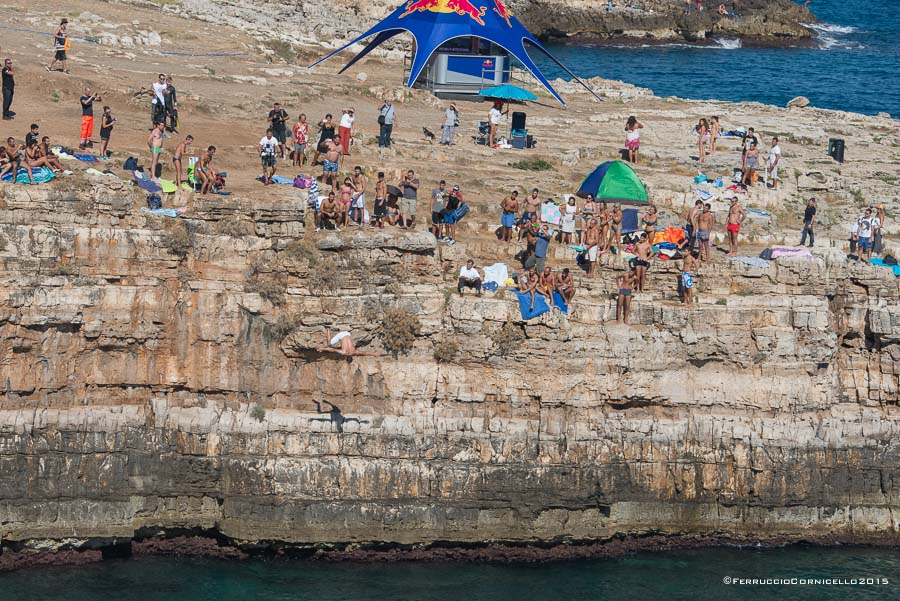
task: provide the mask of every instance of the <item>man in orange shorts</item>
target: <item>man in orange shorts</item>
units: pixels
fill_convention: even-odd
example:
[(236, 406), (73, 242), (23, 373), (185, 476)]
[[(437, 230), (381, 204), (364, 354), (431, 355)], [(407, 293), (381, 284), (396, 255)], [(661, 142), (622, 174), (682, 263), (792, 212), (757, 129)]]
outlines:
[(82, 118), (80, 140), (79, 149), (83, 150), (93, 146), (90, 139), (92, 135), (94, 126), (93, 107), (93, 101), (102, 101), (100, 94), (94, 94), (90, 88), (86, 87), (84, 90), (84, 95), (80, 97), (80, 101), (82, 109)]
[(738, 201), (737, 197), (732, 197), (728, 216), (727, 229), (729, 237), (729, 251), (728, 256), (736, 256), (738, 248), (738, 237), (741, 223), (745, 220), (747, 216), (745, 211)]

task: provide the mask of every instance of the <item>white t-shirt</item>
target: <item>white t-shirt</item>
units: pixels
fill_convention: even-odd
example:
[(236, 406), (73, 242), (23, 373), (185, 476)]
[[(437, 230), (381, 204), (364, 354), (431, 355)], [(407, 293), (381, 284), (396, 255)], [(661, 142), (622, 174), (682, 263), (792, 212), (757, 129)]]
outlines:
[(499, 125), (501, 117), (501, 111), (495, 107), (490, 110), (489, 117), (491, 123), (495, 125)]
[(866, 239), (870, 238), (874, 230), (877, 230), (880, 225), (880, 220), (876, 217), (869, 218), (864, 218), (859, 221), (859, 239)]
[(465, 266), (463, 266), (460, 271), (460, 277), (468, 279), (480, 279), (480, 275), (478, 271), (474, 267), (470, 269)]
[(352, 128), (353, 123), (356, 118), (348, 113), (344, 113), (341, 118), (340, 123), (340, 127), (348, 128)]
[(156, 82), (152, 85), (152, 89), (155, 96), (153, 102), (154, 104), (161, 103), (165, 103), (164, 91), (167, 90), (167, 83), (162, 83)]
[(271, 156), (275, 154), (276, 149), (279, 144), (278, 140), (273, 137), (264, 137), (260, 140), (259, 144), (262, 148), (262, 156)]
[(770, 149), (769, 157), (769, 161), (770, 165), (774, 164), (777, 158), (781, 159), (780, 158), (781, 152), (780, 146), (776, 145)]

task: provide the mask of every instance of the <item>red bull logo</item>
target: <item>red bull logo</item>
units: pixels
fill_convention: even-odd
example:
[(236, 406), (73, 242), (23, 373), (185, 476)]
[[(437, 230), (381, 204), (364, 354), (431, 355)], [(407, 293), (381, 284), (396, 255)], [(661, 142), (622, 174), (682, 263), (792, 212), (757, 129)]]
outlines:
[(501, 19), (504, 19), (509, 27), (513, 27), (510, 19), (512, 15), (511, 13), (504, 4), (501, 0), (493, 0), (495, 5), (494, 12), (498, 14)]
[(467, 15), (482, 26), (486, 25), (482, 18), (486, 13), (486, 6), (477, 7), (469, 0), (412, 0), (406, 3), (405, 11), (398, 18), (403, 18), (416, 12), (425, 12), (454, 13), (461, 16)]

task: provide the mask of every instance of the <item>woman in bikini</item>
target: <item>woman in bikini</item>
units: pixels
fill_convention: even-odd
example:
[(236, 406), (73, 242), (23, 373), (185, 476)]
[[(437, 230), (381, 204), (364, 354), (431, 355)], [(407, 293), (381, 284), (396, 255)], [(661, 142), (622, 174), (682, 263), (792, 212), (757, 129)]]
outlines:
[(655, 236), (656, 226), (658, 220), (657, 209), (655, 206), (651, 205), (648, 210), (648, 212), (642, 215), (642, 226), (646, 234), (650, 245), (653, 245)]
[(55, 173), (61, 172), (62, 168), (58, 161), (43, 156), (41, 152), (40, 147), (37, 140), (32, 140), (25, 151), (25, 158), (27, 165), (31, 168), (47, 167)]
[(716, 146), (718, 136), (719, 138), (720, 129), (719, 118), (720, 117), (716, 116), (711, 117), (710, 130), (710, 150), (709, 154), (712, 155), (716, 150)]
[(398, 226), (400, 215), (398, 203), (398, 197), (388, 193), (387, 200), (386, 214), (385, 219), (389, 225)]
[(710, 130), (708, 122), (705, 118), (701, 118), (696, 128), (698, 134), (699, 164), (703, 165), (706, 152), (706, 147), (710, 140), (710, 136), (709, 132)]
[(617, 254), (621, 254), (621, 233), (623, 214), (620, 206), (616, 205), (611, 213), (609, 222), (610, 226), (610, 234), (617, 250)]
[(585, 202), (581, 210), (582, 228), (581, 239), (579, 240), (579, 244), (583, 244), (584, 229), (586, 230), (589, 222), (595, 216), (596, 208), (596, 204), (592, 194), (588, 194)]
[(600, 253), (608, 252), (611, 238), (610, 233), (610, 215), (607, 204), (606, 202), (599, 202), (599, 210), (596, 222), (599, 229), (600, 241)]
[(355, 191), (351, 178), (344, 178), (343, 186), (339, 189), (341, 209), (341, 225), (345, 227), (350, 225), (350, 209), (353, 203), (353, 194)]

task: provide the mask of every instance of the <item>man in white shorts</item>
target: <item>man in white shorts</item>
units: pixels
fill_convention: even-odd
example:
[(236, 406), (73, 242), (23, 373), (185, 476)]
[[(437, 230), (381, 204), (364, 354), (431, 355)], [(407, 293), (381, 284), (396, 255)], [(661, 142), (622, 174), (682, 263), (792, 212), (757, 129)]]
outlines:
[(593, 277), (594, 272), (599, 253), (600, 234), (596, 219), (592, 218), (588, 223), (583, 235), (583, 245), (586, 250), (584, 254), (585, 259), (588, 263), (588, 277)]
[(778, 183), (778, 174), (781, 158), (781, 150), (778, 142), (779, 142), (777, 137), (773, 138), (768, 160), (770, 172), (770, 178), (772, 181), (772, 189), (776, 191)]
[(340, 331), (333, 335), (330, 327), (326, 327), (325, 337), (328, 347), (318, 347), (318, 352), (329, 352), (339, 354), (349, 358), (353, 356), (376, 356), (376, 353), (357, 350), (353, 343), (350, 331)]

